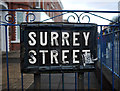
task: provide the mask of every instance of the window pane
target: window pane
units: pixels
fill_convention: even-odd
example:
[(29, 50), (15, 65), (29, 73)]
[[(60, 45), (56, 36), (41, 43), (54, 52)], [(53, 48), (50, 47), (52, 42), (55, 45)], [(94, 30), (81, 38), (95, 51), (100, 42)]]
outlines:
[[(17, 12), (17, 24), (21, 24), (19, 23), (23, 22), (23, 12)], [(17, 26), (17, 32), (16, 30), (17, 35), (16, 33), (17, 37), (17, 40), (20, 40), (20, 28), (21, 27)]]
[(36, 7), (39, 7), (39, 2), (36, 2)]
[(17, 40), (20, 40), (20, 27), (18, 25), (17, 34)]
[(21, 24), (19, 23), (23, 22), (23, 12), (17, 12), (17, 24)]

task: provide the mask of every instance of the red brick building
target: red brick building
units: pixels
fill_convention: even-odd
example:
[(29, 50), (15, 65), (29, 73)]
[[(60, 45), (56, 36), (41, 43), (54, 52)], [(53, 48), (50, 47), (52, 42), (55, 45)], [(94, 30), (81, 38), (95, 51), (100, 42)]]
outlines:
[[(0, 51), (6, 51), (6, 45), (5, 47), (6, 43), (6, 41), (5, 43), (6, 39), (5, 36), (6, 38), (5, 33), (5, 27), (4, 26), (0, 26)], [(0, 11), (0, 21), (3, 21), (1, 22), (0, 23), (7, 21), (5, 19), (6, 14), (8, 14), (8, 12), (6, 11)], [(8, 7), (7, 3), (0, 1), (0, 9), (8, 9)], [(9, 33), (7, 33), (8, 35), (8, 40), (9, 38)], [(8, 43), (9, 45), (9, 40)], [(9, 47), (8, 48), (9, 50)]]
[[(63, 8), (62, 4), (60, 0), (56, 0), (56, 2), (52, 2), (52, 0), (49, 1), (51, 2), (44, 2), (44, 0), (38, 0), (38, 2), (9, 2), (8, 4), (8, 8), (11, 9), (36, 9), (51, 10), (62, 10)], [(57, 16), (58, 15), (62, 13), (60, 12), (40, 12), (42, 13), (38, 12), (20, 12), (16, 11), (18, 12), (8, 12), (11, 13), (15, 16), (15, 23), (13, 24), (20, 24), (22, 22), (26, 22), (26, 15), (29, 13), (34, 13), (36, 17), (35, 21), (41, 21), (45, 19), (47, 19), (51, 17)], [(13, 51), (20, 50), (20, 27), (18, 26), (10, 26), (9, 29), (9, 47), (10, 51)], [(49, 22), (61, 22), (63, 21), (63, 17), (61, 16), (48, 21)], [(30, 21), (33, 17), (34, 16), (31, 16), (27, 17), (27, 20)], [(9, 18), (13, 20), (13, 18), (11, 17)]]

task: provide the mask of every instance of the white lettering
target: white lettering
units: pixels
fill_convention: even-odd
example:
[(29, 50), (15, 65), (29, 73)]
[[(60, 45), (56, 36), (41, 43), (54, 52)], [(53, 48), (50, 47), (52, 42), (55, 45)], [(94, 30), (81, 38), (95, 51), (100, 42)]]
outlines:
[[(40, 43), (42, 46), (46, 46), (47, 44), (47, 32), (44, 33), (45, 35), (45, 37), (43, 38), (43, 33), (44, 32), (40, 32)], [(44, 43), (43, 40), (44, 39)]]
[(79, 60), (75, 60), (76, 57), (77, 59), (77, 55), (74, 53), (79, 52), (81, 51), (79, 50), (73, 50), (73, 63), (79, 63)]
[(69, 63), (68, 59), (67, 61), (64, 60), (68, 57), (64, 55), (66, 54), (64, 53), (69, 53), (69, 50), (62, 50), (62, 62), (65, 63)]
[(76, 35), (80, 35), (80, 33), (78, 32), (73, 32), (73, 46), (80, 46), (80, 43), (76, 43), (76, 40), (78, 40), (78, 38), (76, 38)]
[(86, 32), (83, 32), (83, 33), (85, 40), (85, 46), (88, 46), (88, 41), (90, 33), (91, 32), (87, 32), (87, 35)]
[(34, 46), (36, 44), (36, 40), (33, 38), (36, 37), (36, 33), (34, 32), (30, 32), (29, 34), (29, 38), (32, 39), (28, 41), (28, 42), (30, 46)]
[(37, 55), (36, 51), (32, 50), (31, 51), (30, 49), (29, 54), (31, 58), (30, 60), (29, 58), (29, 63), (31, 64), (35, 64), (37, 60), (36, 59), (34, 55)]
[(45, 53), (49, 52), (47, 51), (49, 50), (41, 50), (38, 52), (42, 53), (43, 60), (43, 64), (45, 64)]
[(69, 34), (68, 32), (62, 32), (62, 46), (65, 46), (65, 40), (68, 47), (69, 45), (69, 40), (68, 42)]
[(83, 50), (81, 51), (85, 53), (85, 54), (86, 56), (89, 51), (90, 53), (90, 50)]
[(59, 36), (57, 32), (51, 32), (51, 46), (54, 46), (54, 42), (55, 40), (55, 45), (58, 46), (58, 38)]
[(58, 64), (58, 58), (57, 60), (58, 53), (59, 52), (55, 50), (51, 50), (51, 64), (53, 64), (53, 57), (55, 59), (55, 63)]

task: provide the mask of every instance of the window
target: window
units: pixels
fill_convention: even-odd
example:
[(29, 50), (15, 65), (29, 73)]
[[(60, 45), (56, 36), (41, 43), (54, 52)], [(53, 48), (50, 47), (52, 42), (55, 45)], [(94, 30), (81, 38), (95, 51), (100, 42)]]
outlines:
[(40, 5), (40, 0), (37, 0), (35, 4), (36, 6), (36, 8), (41, 8)]
[[(47, 10), (49, 10), (49, 4), (47, 4)], [(48, 17), (49, 16), (49, 12), (47, 12)]]
[[(53, 11), (53, 17), (55, 17), (55, 13)], [(53, 21), (55, 21), (55, 18), (53, 18)]]
[[(50, 12), (50, 17), (53, 17), (53, 13), (52, 15), (53, 12)], [(51, 9), (52, 11), (52, 6)]]
[(51, 6), (54, 10), (54, 5), (52, 4), (51, 5)]
[(42, 7), (44, 11), (44, 0), (43, 0), (43, 4), (42, 2), (43, 7)]
[[(25, 17), (25, 12), (16, 12), (16, 24), (19, 24), (25, 21), (26, 15)], [(18, 26), (16, 26), (16, 41), (19, 42), (20, 40), (20, 27)]]

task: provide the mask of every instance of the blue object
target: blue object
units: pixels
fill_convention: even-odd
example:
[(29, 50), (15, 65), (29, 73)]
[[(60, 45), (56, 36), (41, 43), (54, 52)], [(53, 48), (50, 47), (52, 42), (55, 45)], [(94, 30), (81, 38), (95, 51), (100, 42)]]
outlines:
[(8, 43), (7, 30), (7, 26), (5, 26), (5, 31), (6, 43), (6, 58), (7, 70), (7, 87), (8, 91), (9, 91), (9, 71), (8, 58)]

